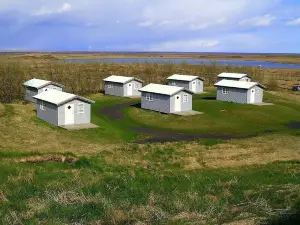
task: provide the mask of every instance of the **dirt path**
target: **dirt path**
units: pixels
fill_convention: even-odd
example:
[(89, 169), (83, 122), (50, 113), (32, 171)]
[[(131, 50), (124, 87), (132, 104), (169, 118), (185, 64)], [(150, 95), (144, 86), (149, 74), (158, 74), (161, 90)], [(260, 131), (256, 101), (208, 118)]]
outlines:
[(297, 129), (295, 130), (300, 129), (300, 122), (292, 122), (288, 124), (287, 123), (287, 127), (290, 129)]
[[(151, 136), (152, 137), (146, 139), (133, 141), (135, 143), (149, 143), (160, 142), (162, 143), (167, 142), (184, 141), (191, 140), (199, 138), (208, 139), (217, 139), (221, 140), (240, 139), (244, 138), (257, 136), (261, 133), (270, 133), (274, 131), (268, 130), (264, 130), (259, 133), (255, 134), (240, 134), (242, 135), (236, 134), (203, 134), (185, 133), (165, 130), (157, 129), (141, 126), (137, 127), (129, 127), (127, 128), (138, 133)], [(127, 103), (122, 103), (102, 108), (98, 112), (111, 120), (120, 120), (124, 119), (124, 115), (122, 111), (124, 108), (137, 105), (140, 103), (138, 102), (125, 102)]]
[(103, 115), (107, 117), (108, 119), (113, 120), (120, 120), (124, 119), (124, 115), (122, 111), (122, 109), (138, 104), (140, 102), (125, 102), (127, 103), (122, 103), (114, 105), (101, 108), (99, 112)]

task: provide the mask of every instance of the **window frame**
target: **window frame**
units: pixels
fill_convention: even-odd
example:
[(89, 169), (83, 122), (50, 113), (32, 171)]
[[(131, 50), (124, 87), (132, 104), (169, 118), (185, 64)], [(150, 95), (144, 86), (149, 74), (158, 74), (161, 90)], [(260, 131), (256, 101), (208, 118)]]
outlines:
[(109, 88), (109, 89), (113, 87), (111, 82), (108, 82), (107, 84), (107, 88)]
[(222, 87), (222, 94), (229, 94), (229, 88), (225, 87)]
[(188, 103), (188, 94), (184, 94), (183, 97), (183, 103)]
[[(85, 103), (81, 102), (77, 104), (77, 114), (84, 114), (84, 104)], [(81, 106), (82, 108), (83, 109), (80, 108)]]
[(171, 86), (176, 86), (176, 81), (171, 81)]
[(139, 88), (139, 84), (136, 82), (134, 82), (134, 89), (138, 90), (137, 89)]
[(146, 93), (146, 96), (145, 97), (147, 101), (153, 101), (153, 93)]
[(45, 105), (43, 101), (41, 101), (40, 104), (40, 110), (45, 111), (46, 111), (46, 109)]

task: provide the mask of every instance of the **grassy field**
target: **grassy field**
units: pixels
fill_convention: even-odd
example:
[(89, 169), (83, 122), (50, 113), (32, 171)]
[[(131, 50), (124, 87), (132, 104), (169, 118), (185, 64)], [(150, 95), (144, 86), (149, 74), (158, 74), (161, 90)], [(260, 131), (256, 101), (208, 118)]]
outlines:
[[(0, 56), (0, 148), (0, 224), (172, 224), (256, 224), (262, 221), (272, 221), (277, 225), (280, 217), (287, 224), (291, 224), (284, 215), (296, 212), (300, 207), (300, 134), (298, 130), (290, 130), (286, 125), (292, 121), (300, 121), (300, 94), (286, 90), (293, 84), (299, 82), (300, 74), (298, 70), (281, 69), (266, 69), (212, 65), (134, 64), (125, 65), (98, 63), (57, 63), (55, 55), (40, 56), (20, 57)], [(205, 87), (213, 85), (217, 74), (226, 71), (247, 73), (268, 87), (268, 93), (265, 93), (265, 101), (274, 103), (274, 106), (255, 106), (213, 101), (215, 94), (214, 89), (206, 89), (211, 93), (195, 96), (193, 108), (205, 114), (189, 118), (161, 114), (132, 107), (123, 110), (125, 117), (121, 120), (111, 120), (105, 116), (99, 114), (100, 108), (119, 103), (136, 100), (105, 96), (98, 93), (103, 90), (102, 79), (111, 74), (133, 75), (148, 82), (164, 83), (166, 77), (174, 73), (195, 74), (205, 77)], [(100, 126), (97, 130), (67, 131), (48, 124), (36, 118), (33, 104), (22, 104), (24, 90), (21, 83), (33, 77), (52, 80), (64, 84), (67, 91), (86, 96), (96, 101), (92, 108), (92, 122)], [(181, 142), (136, 144), (130, 141), (142, 139), (147, 137), (130, 130), (130, 126), (142, 126), (174, 131), (194, 133), (237, 133), (252, 134), (266, 129), (275, 131), (244, 139), (220, 140), (201, 139)]]
[(252, 106), (218, 102), (209, 99), (215, 95), (212, 89), (210, 93), (196, 97), (194, 107), (206, 113), (195, 117), (198, 122), (191, 122), (191, 118), (176, 117), (176, 124), (183, 130), (191, 132), (240, 132), (251, 133), (265, 128), (277, 130), (277, 132), (240, 140), (219, 141), (206, 140), (172, 143), (135, 144), (128, 141), (143, 137), (127, 129), (129, 126), (142, 124), (167, 129), (175, 129), (169, 124), (175, 117), (133, 108), (124, 109), (125, 119), (118, 121), (113, 121), (99, 114), (99, 108), (122, 102), (135, 100), (105, 96), (97, 94), (85, 96), (96, 101), (92, 108), (92, 122), (98, 124), (101, 128), (81, 131), (68, 131), (58, 128), (36, 119), (33, 104), (25, 105), (17, 101), (10, 104), (0, 104), (0, 224), (233, 224), (256, 224), (262, 221), (276, 221), (285, 214), (292, 213), (299, 208), (300, 194), (300, 138), (297, 131), (290, 131), (284, 125), (293, 120), (300, 122), (299, 107), (300, 96), (286, 92), (272, 92), (266, 94), (266, 101), (275, 103), (275, 106)]
[(188, 132), (197, 133), (213, 133), (230, 134), (234, 133), (241, 134), (249, 134), (263, 131), (264, 130), (272, 130), (280, 132), (290, 132), (286, 125), (290, 122), (296, 121), (300, 121), (300, 105), (294, 103), (294, 101), (282, 97), (278, 97), (265, 92), (264, 99), (265, 102), (269, 102), (275, 104), (270, 106), (265, 106), (249, 105), (216, 101), (215, 99), (216, 95), (215, 91), (210, 93), (193, 96), (193, 110), (203, 112), (204, 114), (194, 116), (193, 119), (186, 117), (181, 117), (174, 115), (161, 114), (152, 111), (134, 107), (127, 109), (127, 115), (139, 123), (146, 126), (162, 128)]

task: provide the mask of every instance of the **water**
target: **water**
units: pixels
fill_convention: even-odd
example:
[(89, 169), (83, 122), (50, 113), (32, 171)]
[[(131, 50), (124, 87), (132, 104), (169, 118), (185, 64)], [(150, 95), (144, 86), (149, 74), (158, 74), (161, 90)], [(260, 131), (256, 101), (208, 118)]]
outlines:
[(183, 59), (159, 58), (106, 58), (104, 59), (78, 59), (58, 60), (65, 62), (77, 63), (84, 62), (82, 63), (91, 62), (116, 63), (124, 64), (129, 63), (170, 63), (179, 64), (184, 63), (194, 65), (199, 65), (204, 64), (208, 65), (214, 62), (218, 65), (223, 66), (229, 65), (233, 66), (250, 67), (257, 67), (261, 65), (264, 68), (279, 68), (296, 69), (300, 69), (300, 64), (287, 64), (271, 62), (262, 61), (238, 60), (219, 60), (201, 59), (197, 59), (187, 58)]

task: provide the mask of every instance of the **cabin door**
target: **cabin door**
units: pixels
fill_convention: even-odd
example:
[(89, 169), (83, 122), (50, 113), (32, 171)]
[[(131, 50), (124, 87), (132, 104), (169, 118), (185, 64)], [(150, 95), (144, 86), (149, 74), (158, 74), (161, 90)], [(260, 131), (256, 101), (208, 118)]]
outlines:
[(250, 103), (255, 103), (255, 88), (254, 88), (250, 90)]
[(72, 124), (74, 124), (74, 104), (66, 104), (65, 107), (65, 125)]
[(174, 110), (176, 112), (181, 111), (181, 95), (175, 95), (175, 99)]
[(127, 94), (128, 96), (132, 96), (133, 90), (133, 82), (132, 84), (131, 82), (127, 84)]
[(196, 81), (192, 81), (192, 91), (195, 92), (196, 92)]

